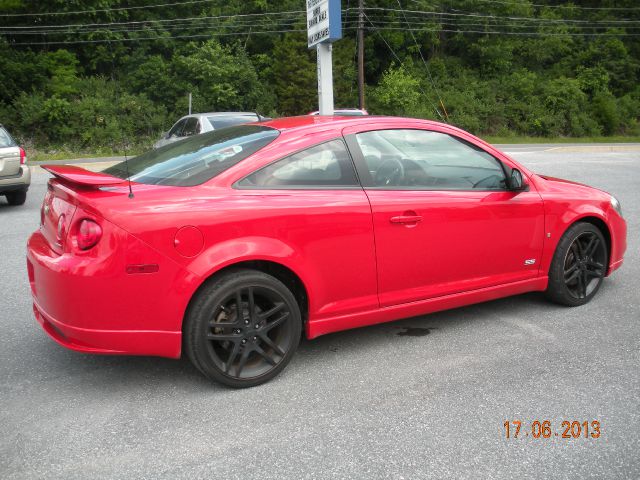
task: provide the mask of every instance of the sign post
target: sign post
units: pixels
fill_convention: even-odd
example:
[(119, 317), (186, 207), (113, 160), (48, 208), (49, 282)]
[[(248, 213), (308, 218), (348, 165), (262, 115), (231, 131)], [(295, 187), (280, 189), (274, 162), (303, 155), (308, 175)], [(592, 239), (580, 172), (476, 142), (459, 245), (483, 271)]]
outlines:
[(320, 115), (332, 115), (334, 110), (333, 95), (332, 56), (332, 42), (342, 38), (341, 17), (341, 0), (306, 0), (307, 8), (308, 49), (317, 48), (317, 66), (319, 109)]

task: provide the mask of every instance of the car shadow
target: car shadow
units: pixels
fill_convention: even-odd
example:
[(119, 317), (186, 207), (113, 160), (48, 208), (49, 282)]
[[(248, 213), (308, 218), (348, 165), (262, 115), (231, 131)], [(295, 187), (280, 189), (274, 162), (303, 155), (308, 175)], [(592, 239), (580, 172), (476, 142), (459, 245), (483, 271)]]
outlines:
[[(290, 383), (297, 375), (314, 368), (331, 370), (337, 354), (344, 352), (350, 355), (363, 353), (370, 350), (379, 350), (381, 355), (391, 345), (408, 341), (441, 342), (437, 337), (458, 333), (453, 330), (474, 328), (473, 323), (479, 319), (490, 320), (496, 317), (527, 315), (534, 309), (541, 314), (545, 312), (565, 308), (546, 301), (541, 294), (535, 292), (455, 309), (325, 335), (312, 340), (303, 339), (295, 356), (283, 374), (269, 384)], [(43, 337), (47, 345), (42, 347), (48, 373), (46, 381), (67, 382), (76, 384), (79, 376), (84, 389), (92, 389), (102, 392), (116, 390), (124, 395), (128, 391), (133, 393), (142, 389), (162, 390), (167, 388), (185, 393), (202, 391), (213, 392), (229, 392), (229, 388), (208, 380), (184, 357), (178, 360), (155, 357), (88, 355), (64, 349)]]

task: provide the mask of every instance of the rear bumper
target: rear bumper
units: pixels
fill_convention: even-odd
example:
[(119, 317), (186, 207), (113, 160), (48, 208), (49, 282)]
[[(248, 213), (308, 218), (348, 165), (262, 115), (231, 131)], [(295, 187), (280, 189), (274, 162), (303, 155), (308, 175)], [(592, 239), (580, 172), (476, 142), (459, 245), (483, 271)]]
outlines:
[[(103, 251), (98, 244), (90, 256), (82, 256), (71, 253), (58, 254), (52, 251), (41, 232), (37, 231), (30, 237), (27, 247), (27, 267), (32, 294), (34, 315), (47, 334), (60, 345), (73, 350), (87, 353), (145, 355), (179, 358), (181, 354), (181, 327), (188, 298), (184, 294), (185, 282), (190, 279), (189, 274), (147, 247), (138, 240), (113, 226), (103, 223), (104, 231), (111, 230), (113, 242), (104, 242)], [(160, 265), (159, 272), (151, 274), (126, 274), (126, 266), (130, 263), (156, 263)]]
[(103, 354), (115, 354), (163, 356), (174, 358), (180, 357), (180, 345), (181, 337), (180, 332), (117, 330), (106, 330), (88, 329), (71, 326), (54, 319), (45, 313), (34, 299), (33, 307), (34, 315), (46, 333), (55, 341), (62, 346), (72, 350), (84, 353)]
[(20, 167), (20, 171), (17, 175), (5, 176), (0, 176), (0, 194), (17, 191), (28, 190), (31, 180), (31, 171), (27, 165), (23, 165)]

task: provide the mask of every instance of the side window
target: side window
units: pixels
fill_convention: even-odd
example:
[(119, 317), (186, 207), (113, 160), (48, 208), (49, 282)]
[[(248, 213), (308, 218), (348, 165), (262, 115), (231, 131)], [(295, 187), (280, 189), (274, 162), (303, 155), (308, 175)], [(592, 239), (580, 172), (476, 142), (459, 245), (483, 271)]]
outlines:
[(302, 187), (316, 188), (323, 187), (357, 186), (358, 182), (352, 162), (343, 140), (334, 140), (310, 148), (289, 156), (265, 167), (244, 178), (237, 185), (241, 187), (252, 187), (275, 188)]
[(183, 130), (181, 136), (185, 137), (194, 135), (198, 133), (198, 119), (194, 117), (189, 117), (186, 122)]
[(175, 124), (174, 125), (170, 130), (166, 138), (170, 138), (174, 136), (180, 136), (181, 133), (184, 126), (186, 122), (186, 119), (182, 119)]
[(448, 134), (422, 130), (398, 129), (365, 132), (355, 135), (371, 177), (371, 185), (375, 187), (396, 187), (435, 190), (500, 190), (506, 188), (506, 178), (501, 162), (485, 151)]

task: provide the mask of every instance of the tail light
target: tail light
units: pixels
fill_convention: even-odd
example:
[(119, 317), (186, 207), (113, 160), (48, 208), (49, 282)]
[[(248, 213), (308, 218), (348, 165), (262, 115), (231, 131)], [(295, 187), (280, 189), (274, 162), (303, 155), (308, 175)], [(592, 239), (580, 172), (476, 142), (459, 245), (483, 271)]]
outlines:
[(20, 164), (23, 165), (25, 164), (26, 160), (26, 155), (25, 150), (21, 147), (19, 147), (20, 157)]
[(63, 241), (65, 237), (65, 216), (66, 215), (62, 214), (59, 216), (56, 233), (56, 237), (58, 244), (62, 245)]
[(87, 250), (95, 246), (100, 240), (102, 236), (102, 229), (99, 224), (92, 220), (88, 219), (83, 219), (80, 223), (76, 236), (77, 245), (80, 250)]

